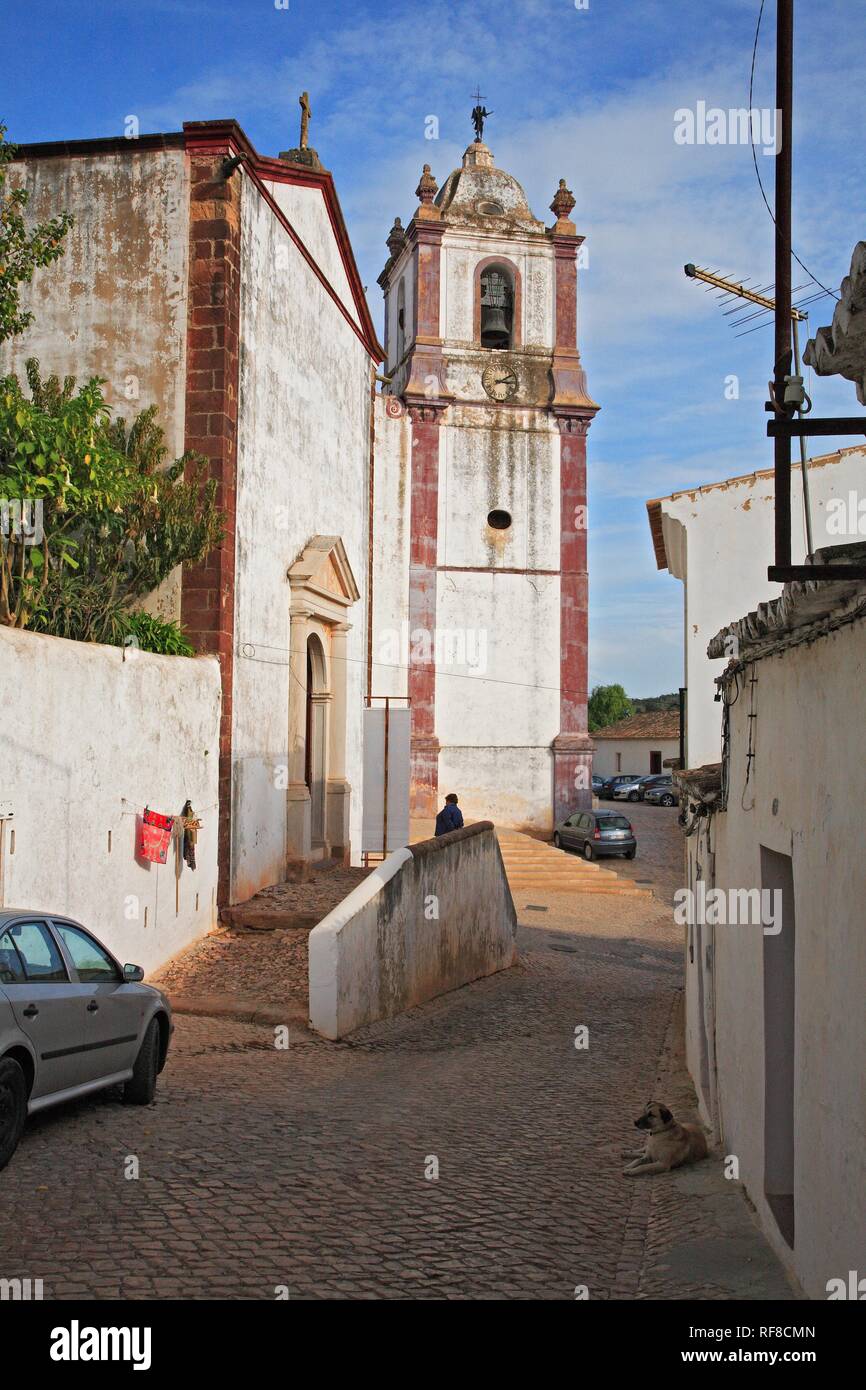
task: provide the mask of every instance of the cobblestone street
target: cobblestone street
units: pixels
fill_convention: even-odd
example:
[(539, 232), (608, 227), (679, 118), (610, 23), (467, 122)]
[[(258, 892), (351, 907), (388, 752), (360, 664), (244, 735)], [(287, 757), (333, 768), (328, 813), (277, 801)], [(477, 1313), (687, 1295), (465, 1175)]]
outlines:
[[(750, 1217), (741, 1189), (723, 1178), (718, 1158), (680, 1174), (637, 1180), (622, 1177), (620, 1151), (634, 1146), (633, 1120), (651, 1094), (668, 1100), (684, 1118), (693, 1099), (679, 1051), (681, 948), (669, 914), (654, 899), (606, 903), (585, 896), (576, 915), (570, 899), (548, 895), (546, 917), (520, 909), (519, 965), (335, 1044), (320, 1040), (291, 1018), (289, 1050), (275, 1049), (273, 1027), (182, 1015), (153, 1108), (122, 1106), (114, 1093), (33, 1119), (0, 1185), (4, 1235), (3, 1275), (43, 1278), (46, 1298), (274, 1298), (282, 1285), (293, 1298), (571, 1299), (582, 1285), (590, 1298), (791, 1298), (791, 1292)], [(589, 1025), (589, 1050), (575, 1049), (575, 1027)], [(138, 1178), (126, 1178), (132, 1156), (138, 1160)], [(425, 1177), (435, 1155), (439, 1179)]]

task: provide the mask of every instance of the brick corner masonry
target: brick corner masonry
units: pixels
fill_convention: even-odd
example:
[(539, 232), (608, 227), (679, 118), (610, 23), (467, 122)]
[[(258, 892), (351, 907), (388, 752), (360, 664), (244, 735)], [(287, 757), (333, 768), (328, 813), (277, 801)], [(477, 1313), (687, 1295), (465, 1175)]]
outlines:
[(515, 964), (516, 916), (493, 824), (481, 822), (393, 853), (311, 932), (309, 940), (310, 1025), (325, 1038), (339, 1039), (371, 1022), (394, 1016), (418, 1004)]

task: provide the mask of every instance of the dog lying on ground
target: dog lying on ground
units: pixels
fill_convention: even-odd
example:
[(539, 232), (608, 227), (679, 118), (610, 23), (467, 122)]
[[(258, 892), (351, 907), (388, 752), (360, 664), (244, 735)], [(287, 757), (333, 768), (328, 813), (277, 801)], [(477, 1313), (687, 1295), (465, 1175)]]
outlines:
[(649, 1175), (666, 1172), (683, 1165), (696, 1162), (706, 1157), (708, 1152), (706, 1137), (698, 1125), (679, 1124), (665, 1105), (650, 1101), (634, 1125), (648, 1135), (644, 1149), (623, 1153), (621, 1157), (635, 1160), (623, 1168), (623, 1173), (630, 1176)]

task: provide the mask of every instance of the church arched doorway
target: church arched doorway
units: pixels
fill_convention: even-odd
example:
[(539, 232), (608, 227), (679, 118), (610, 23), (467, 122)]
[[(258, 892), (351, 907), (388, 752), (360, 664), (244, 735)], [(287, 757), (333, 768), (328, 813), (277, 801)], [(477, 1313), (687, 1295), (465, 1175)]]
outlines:
[(313, 632), (307, 639), (306, 725), (305, 751), (306, 755), (305, 779), (310, 797), (310, 828), (311, 848), (316, 849), (325, 844), (325, 809), (328, 768), (327, 763), (327, 715), (330, 699), (324, 650), (319, 636)]

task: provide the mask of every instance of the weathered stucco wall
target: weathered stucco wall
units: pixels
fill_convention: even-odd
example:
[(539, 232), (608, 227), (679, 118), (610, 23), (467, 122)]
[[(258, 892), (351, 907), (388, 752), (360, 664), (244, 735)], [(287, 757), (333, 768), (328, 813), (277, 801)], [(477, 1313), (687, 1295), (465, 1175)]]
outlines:
[(362, 598), (348, 611), (346, 675), (347, 778), (353, 790), (351, 836), (355, 860), (359, 853), (362, 785), (362, 715), (366, 657), (367, 537), (371, 360), (364, 347), (263, 199), (245, 182), (242, 203), (242, 264), (238, 446), (235, 647), (233, 702), (233, 784), (232, 901), (240, 901), (285, 874), (287, 826), (286, 771), (289, 761), (290, 702), (305, 698), (289, 672), (291, 594), (286, 573), (314, 535), (341, 536)]
[(516, 917), (493, 825), (483, 822), (457, 832), (395, 852), (309, 934), (310, 1017), (312, 1026), (326, 1037), (336, 1040), (377, 1019), (388, 1017), (515, 963)]
[[(501, 413), (502, 429), (488, 428), (483, 413), (452, 407), (453, 421), (443, 427), (444, 445), (439, 497), (439, 564), (437, 606), (436, 730), (440, 741), (440, 782), (444, 791), (457, 791), (467, 815), (493, 819), (502, 824), (548, 830), (552, 814), (552, 756), (549, 748), (560, 728), (559, 436), (530, 426), (522, 411)], [(506, 510), (513, 520), (507, 530), (491, 529), (486, 520), (492, 510)]]
[[(373, 575), (372, 607), (373, 611), (372, 695), (407, 695), (409, 642), (409, 560), (411, 481), (410, 473), (411, 433), (409, 414), (394, 397), (377, 395), (375, 402), (375, 453)], [(401, 412), (396, 416), (388, 414), (389, 409)]]
[[(725, 625), (781, 593), (781, 586), (767, 580), (767, 567), (772, 561), (774, 546), (774, 484), (772, 476), (759, 473), (662, 500), (662, 525), (670, 572), (684, 581), (685, 677), (687, 692), (686, 755), (688, 767), (719, 761), (721, 746), (720, 705), (714, 702), (714, 667), (706, 656), (707, 643)], [(828, 504), (833, 498), (847, 499), (849, 490), (861, 495), (866, 450), (856, 449), (815, 460), (809, 470), (814, 546), (819, 548), (859, 538), (828, 530)], [(792, 562), (802, 564), (806, 553), (800, 468), (792, 470)]]
[[(866, 1240), (866, 1165), (864, 1159), (866, 1000), (866, 861), (860, 849), (860, 828), (866, 785), (863, 761), (854, 742), (865, 721), (866, 627), (862, 621), (755, 664), (754, 708), (745, 694), (731, 706), (731, 764), (729, 810), (713, 818), (710, 834), (688, 839), (690, 883), (702, 878), (708, 887), (753, 889), (762, 887), (761, 846), (792, 859), (795, 949), (794, 1034), (794, 1166), (795, 1244), (793, 1252), (781, 1237), (764, 1193), (765, 1142), (764, 937), (760, 925), (705, 925), (687, 967), (687, 1057), (708, 1117), (712, 1111), (711, 1047), (714, 1040), (724, 1152), (738, 1156), (741, 1177), (775, 1248), (811, 1298), (827, 1298), (826, 1282), (862, 1268)], [(746, 782), (750, 721), (756, 755)]]
[(322, 189), (300, 185), (268, 181), (265, 185), (322, 271), (353, 317), (357, 321), (351, 290), (330, 219)]
[[(72, 375), (81, 383), (95, 375), (106, 379), (105, 394), (113, 412), (129, 420), (146, 406), (157, 405), (171, 459), (183, 453), (188, 245), (188, 182), (184, 152), (180, 149), (136, 151), (134, 140), (120, 153), (35, 158), (12, 164), (10, 179), (29, 190), (28, 219), (46, 219), (68, 209), (76, 221), (66, 238), (64, 253), (55, 264), (35, 272), (32, 284), (22, 290), (22, 306), (36, 315), (28, 331), (0, 347), (0, 373), (15, 372), (23, 379), (25, 359), (37, 356), (45, 374)], [(179, 579), (176, 574), (146, 606), (168, 617), (179, 617)]]
[[(13, 811), (13, 819), (0, 822), (0, 901), (3, 905), (61, 912), (80, 919), (120, 958), (152, 970), (215, 925), (220, 676), (216, 659), (168, 657), (110, 648), (0, 628), (0, 813)], [(166, 815), (179, 815), (188, 797), (202, 820), (195, 872), (179, 862), (172, 844), (166, 866), (137, 861), (135, 850), (140, 813), (147, 806)]]

